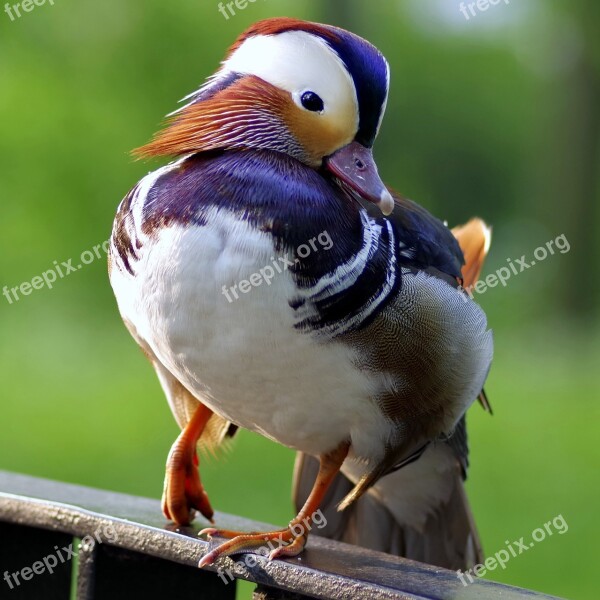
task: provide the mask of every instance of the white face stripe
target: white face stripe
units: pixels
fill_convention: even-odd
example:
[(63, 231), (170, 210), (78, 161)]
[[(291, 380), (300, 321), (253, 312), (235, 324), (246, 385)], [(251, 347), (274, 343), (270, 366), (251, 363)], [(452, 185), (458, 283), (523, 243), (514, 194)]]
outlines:
[(386, 94), (385, 99), (382, 106), (378, 124), (377, 126), (376, 135), (377, 136), (381, 127), (385, 114), (387, 107), (389, 95), (391, 75), (391, 71), (389, 63), (385, 59), (386, 69)]
[(325, 106), (323, 113), (326, 118), (331, 119), (352, 117), (358, 130), (359, 116), (359, 109), (356, 91), (353, 80), (340, 57), (326, 42), (317, 36), (301, 31), (289, 31), (280, 34), (272, 35), (260, 35), (249, 38), (224, 62), (218, 78), (226, 77), (232, 73), (256, 76), (277, 87), (290, 93), (296, 103), (300, 105), (300, 96), (307, 91), (311, 91), (321, 96)]

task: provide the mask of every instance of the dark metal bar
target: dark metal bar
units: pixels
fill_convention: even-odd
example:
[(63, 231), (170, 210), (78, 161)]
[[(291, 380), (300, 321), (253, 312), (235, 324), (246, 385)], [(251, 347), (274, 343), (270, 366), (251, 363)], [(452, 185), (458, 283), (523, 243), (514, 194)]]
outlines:
[(130, 600), (136, 598), (147, 600), (163, 600), (174, 597), (178, 600), (197, 600), (201, 598), (208, 600), (234, 600), (236, 592), (235, 581), (227, 586), (214, 574), (201, 570), (194, 566), (187, 566), (120, 548), (104, 545), (98, 547), (92, 598), (96, 600)]
[[(80, 578), (88, 580), (80, 586), (80, 600), (98, 600), (141, 597), (152, 599), (153, 591), (160, 591), (156, 598), (176, 597), (185, 600), (193, 596), (173, 595), (172, 585), (166, 593), (160, 582), (180, 580), (196, 591), (195, 598), (233, 598), (235, 591), (231, 578), (247, 579), (261, 586), (257, 593), (266, 599), (315, 598), (325, 600), (442, 600), (469, 598), (484, 600), (521, 600), (528, 598), (539, 600), (552, 598), (541, 594), (478, 579), (467, 588), (462, 585), (454, 572), (376, 552), (311, 536), (306, 551), (297, 558), (272, 561), (256, 554), (223, 559), (207, 570), (199, 571), (195, 566), (210, 545), (197, 537), (198, 530), (208, 524), (199, 517), (193, 527), (177, 529), (164, 521), (158, 501), (107, 492), (18, 475), (0, 472), (0, 521), (15, 526), (37, 528), (34, 537), (43, 535), (42, 529), (69, 540), (75, 535), (94, 547), (95, 557), (89, 565), (84, 558), (80, 568)], [(229, 529), (251, 531), (274, 527), (217, 512), (215, 518), (218, 526)], [(137, 581), (136, 595), (118, 596), (127, 580)], [(19, 542), (13, 535), (0, 543), (9, 554)], [(29, 555), (18, 560), (13, 568), (21, 568), (33, 559)], [(4, 569), (4, 561), (0, 561), (0, 576)], [(198, 596), (198, 589), (208, 591)], [(43, 598), (55, 598), (44, 593)]]
[(78, 555), (76, 591), (76, 600), (94, 600), (94, 593), (96, 569), (97, 551), (97, 547), (89, 548), (83, 545), (79, 548)]
[(71, 563), (68, 550), (72, 543), (72, 536), (67, 533), (43, 530), (12, 523), (3, 522), (0, 516), (0, 598), (10, 600), (38, 600), (42, 598), (50, 600), (68, 600), (70, 595), (71, 577)]

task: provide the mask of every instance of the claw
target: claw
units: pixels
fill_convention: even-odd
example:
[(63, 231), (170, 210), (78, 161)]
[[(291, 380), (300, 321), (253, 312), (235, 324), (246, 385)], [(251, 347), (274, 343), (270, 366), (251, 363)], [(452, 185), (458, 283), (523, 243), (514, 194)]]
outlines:
[(213, 523), (214, 512), (200, 479), (198, 468), (198, 461), (196, 445), (206, 423), (212, 414), (209, 409), (200, 404), (198, 408), (172, 447), (168, 458), (162, 500), (162, 509), (166, 518), (172, 520), (179, 525), (187, 525), (191, 523), (197, 510), (208, 520)]
[(291, 543), (286, 546), (281, 546), (271, 551), (268, 556), (268, 560), (273, 560), (278, 558), (291, 557), (297, 556), (303, 551), (307, 541), (307, 535), (302, 535), (295, 538)]
[(219, 532), (219, 530), (215, 528), (205, 528), (198, 532), (198, 536), (206, 536), (209, 540)]
[[(287, 556), (294, 556), (302, 552), (307, 540), (308, 533), (298, 534), (293, 532), (290, 528), (286, 529), (263, 533), (252, 533), (250, 534), (209, 528), (200, 532), (220, 537), (230, 538), (202, 557), (199, 563), (200, 568), (213, 564), (219, 557), (252, 551), (263, 548), (268, 552), (270, 549), (269, 558), (275, 558)], [(273, 548), (276, 543), (277, 548)]]
[(198, 565), (199, 568), (203, 568), (207, 566), (211, 565), (216, 561), (219, 556), (218, 549), (209, 552), (203, 556)]
[(194, 518), (195, 510), (199, 511), (206, 519), (213, 523), (214, 512), (207, 495), (201, 483), (196, 466), (192, 460), (188, 461), (172, 453), (166, 473), (162, 502), (163, 512), (167, 518), (181, 525), (188, 525)]

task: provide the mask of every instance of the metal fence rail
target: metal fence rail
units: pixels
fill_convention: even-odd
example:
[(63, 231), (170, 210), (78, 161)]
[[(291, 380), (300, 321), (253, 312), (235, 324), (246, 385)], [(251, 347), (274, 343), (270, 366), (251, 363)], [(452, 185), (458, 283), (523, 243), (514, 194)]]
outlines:
[[(257, 583), (256, 600), (297, 600), (313, 598), (328, 600), (395, 599), (467, 599), (514, 600), (551, 598), (538, 593), (479, 580), (465, 588), (453, 572), (312, 536), (305, 552), (298, 558), (270, 562), (261, 556), (242, 564), (225, 558), (208, 571), (195, 567), (209, 545), (197, 537), (198, 527), (174, 529), (168, 526), (162, 517), (158, 501), (108, 492), (19, 475), (0, 472), (0, 600), (25, 600), (155, 600), (234, 600), (236, 593), (235, 578)], [(265, 525), (222, 513), (217, 515), (219, 526), (250, 531), (264, 529)]]

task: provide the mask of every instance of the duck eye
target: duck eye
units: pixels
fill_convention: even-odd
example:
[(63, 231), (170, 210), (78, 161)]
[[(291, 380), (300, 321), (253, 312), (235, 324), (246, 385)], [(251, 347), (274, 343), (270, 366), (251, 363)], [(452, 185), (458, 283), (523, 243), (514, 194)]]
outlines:
[(323, 101), (316, 93), (309, 91), (302, 93), (301, 100), (302, 106), (306, 109), (313, 112), (320, 112), (324, 110), (324, 105)]

